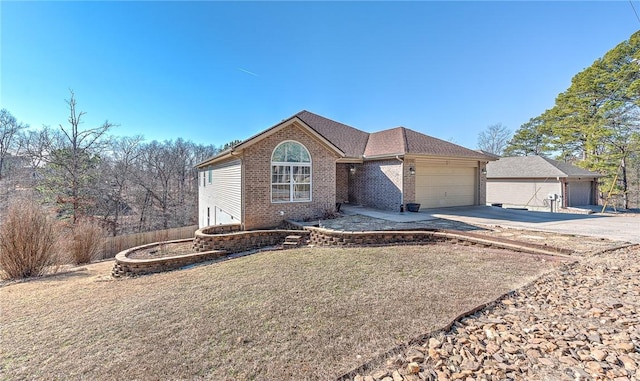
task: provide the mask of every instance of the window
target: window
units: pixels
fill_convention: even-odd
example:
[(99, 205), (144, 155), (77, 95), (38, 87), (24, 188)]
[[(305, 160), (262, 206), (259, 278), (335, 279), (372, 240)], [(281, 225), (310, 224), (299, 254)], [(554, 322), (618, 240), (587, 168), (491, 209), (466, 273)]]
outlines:
[(202, 174), (202, 186), (205, 187), (206, 185), (206, 173), (203, 169)]
[(311, 159), (308, 150), (300, 143), (293, 141), (287, 141), (278, 145), (273, 152), (271, 159), (271, 192), (272, 202), (290, 202), (311, 201)]
[(211, 184), (212, 182), (212, 167), (208, 167), (208, 183)]

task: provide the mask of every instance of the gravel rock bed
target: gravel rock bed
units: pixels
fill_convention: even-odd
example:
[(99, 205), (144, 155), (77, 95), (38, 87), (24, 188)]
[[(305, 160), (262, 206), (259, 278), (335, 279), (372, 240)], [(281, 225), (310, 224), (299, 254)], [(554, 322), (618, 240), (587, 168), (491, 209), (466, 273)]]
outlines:
[(376, 364), (369, 364), (369, 370), (350, 379), (357, 381), (478, 380), (640, 380), (640, 245), (600, 254), (587, 256), (579, 262), (566, 265), (544, 276), (494, 305), (455, 323), (450, 330), (438, 333), (429, 338), (405, 348), (397, 355)]

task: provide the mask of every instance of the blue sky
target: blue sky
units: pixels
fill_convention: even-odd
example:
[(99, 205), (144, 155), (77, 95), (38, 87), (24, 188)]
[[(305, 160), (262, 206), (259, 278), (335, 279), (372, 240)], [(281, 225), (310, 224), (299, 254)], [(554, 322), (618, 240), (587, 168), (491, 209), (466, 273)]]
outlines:
[[(8, 109), (18, 120), (34, 126), (66, 124), (69, 89), (74, 89), (79, 109), (87, 112), (84, 127), (94, 127), (108, 120), (120, 126), (113, 130), (113, 135), (142, 135), (148, 140), (168, 140), (180, 137), (200, 143), (220, 145), (234, 139), (244, 139), (304, 109), (370, 132), (403, 126), (475, 149), (479, 132), (498, 121), (513, 130), (553, 105), (556, 95), (569, 87), (571, 77), (640, 28), (640, 23), (628, 1), (584, 2), (113, 2), (28, 2), (0, 1), (1, 32), (0, 107)], [(636, 9), (640, 12), (640, 1), (633, 0)]]

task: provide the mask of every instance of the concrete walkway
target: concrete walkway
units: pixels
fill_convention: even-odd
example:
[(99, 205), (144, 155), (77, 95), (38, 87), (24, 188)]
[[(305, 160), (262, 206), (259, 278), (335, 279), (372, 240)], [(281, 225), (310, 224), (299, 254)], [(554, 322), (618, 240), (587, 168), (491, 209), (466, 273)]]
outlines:
[(371, 208), (353, 205), (347, 205), (343, 204), (341, 207), (341, 213), (348, 216), (355, 215), (362, 215), (374, 218), (384, 219), (384, 220), (401, 223), (404, 223), (433, 220), (439, 218), (423, 211), (417, 212), (396, 212), (384, 210), (380, 210)]

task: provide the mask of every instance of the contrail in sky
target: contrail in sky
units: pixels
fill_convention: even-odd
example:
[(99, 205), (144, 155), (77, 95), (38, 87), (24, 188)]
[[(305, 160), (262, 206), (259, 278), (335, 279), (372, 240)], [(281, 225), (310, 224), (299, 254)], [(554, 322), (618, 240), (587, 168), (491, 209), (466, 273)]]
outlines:
[(242, 68), (237, 68), (238, 70), (251, 75), (258, 77), (258, 74), (252, 72)]

